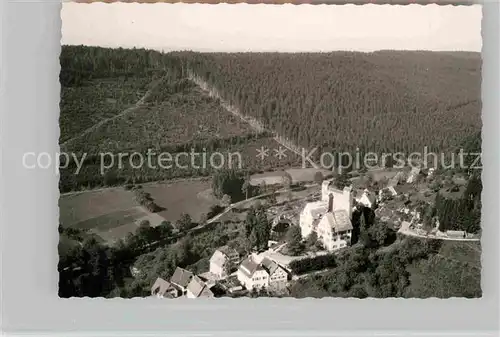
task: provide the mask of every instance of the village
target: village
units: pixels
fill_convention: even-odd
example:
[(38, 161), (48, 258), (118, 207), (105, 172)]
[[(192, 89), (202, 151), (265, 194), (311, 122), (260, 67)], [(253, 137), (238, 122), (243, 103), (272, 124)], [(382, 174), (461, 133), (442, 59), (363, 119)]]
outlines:
[[(475, 241), (479, 241), (479, 235), (462, 230), (440, 230), (439, 217), (435, 214), (429, 215), (429, 210), (438, 193), (443, 193), (449, 198), (457, 198), (464, 193), (467, 180), (464, 175), (445, 172), (437, 174), (433, 168), (406, 167), (400, 170), (393, 169), (379, 170), (390, 175), (379, 175), (361, 170), (333, 178), (329, 177), (315, 183), (307, 185), (306, 193), (294, 199), (290, 194), (284, 201), (267, 204), (266, 211), (268, 219), (271, 224), (271, 235), (265, 250), (254, 249), (246, 255), (240, 254), (237, 250), (226, 245), (217, 248), (210, 258), (208, 270), (196, 274), (178, 266), (169, 281), (158, 277), (151, 288), (151, 296), (162, 298), (208, 298), (226, 296), (234, 297), (247, 296), (284, 296), (290, 283), (304, 276), (297, 274), (291, 266), (293, 261), (303, 261), (335, 254), (351, 247), (354, 230), (353, 215), (367, 211), (391, 230), (402, 235), (433, 239)], [(304, 247), (300, 254), (290, 254), (286, 234), (293, 229), (297, 230)], [(343, 177), (350, 177), (345, 181), (341, 181)]]

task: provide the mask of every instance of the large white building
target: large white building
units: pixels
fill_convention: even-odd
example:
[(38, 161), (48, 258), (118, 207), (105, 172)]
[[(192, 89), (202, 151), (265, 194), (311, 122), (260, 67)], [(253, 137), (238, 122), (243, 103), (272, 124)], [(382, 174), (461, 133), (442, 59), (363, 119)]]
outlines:
[(263, 267), (260, 263), (257, 263), (252, 255), (243, 260), (237, 271), (237, 278), (241, 284), (243, 284), (248, 290), (253, 289), (258, 289), (267, 287), (269, 283), (269, 274)]
[(332, 251), (350, 245), (352, 233), (352, 224), (351, 222), (354, 205), (354, 197), (351, 187), (346, 187), (342, 190), (335, 188), (333, 184), (333, 180), (326, 180), (322, 183), (321, 192), (321, 201), (308, 203), (300, 215), (300, 221), (301, 233), (304, 238), (308, 236), (313, 232), (316, 232), (319, 240), (327, 250)]
[(254, 255), (249, 255), (240, 265), (237, 272), (237, 277), (240, 283), (244, 285), (249, 290), (254, 289), (269, 288), (277, 290), (285, 288), (288, 280), (288, 273), (279, 265), (277, 263), (266, 257), (260, 258)]

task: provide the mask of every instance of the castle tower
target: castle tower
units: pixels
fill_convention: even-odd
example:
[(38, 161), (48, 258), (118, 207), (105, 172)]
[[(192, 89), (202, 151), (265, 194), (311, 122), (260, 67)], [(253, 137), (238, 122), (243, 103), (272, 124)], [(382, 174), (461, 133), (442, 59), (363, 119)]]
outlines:
[[(336, 200), (332, 205), (331, 211), (344, 210), (348, 213), (351, 219), (352, 214), (353, 202), (353, 194), (351, 186), (346, 187), (342, 190), (337, 189), (333, 185), (333, 180), (325, 180), (322, 184), (321, 190), (322, 194), (321, 200), (326, 203), (330, 210), (330, 201)], [(330, 200), (331, 196), (334, 199)]]

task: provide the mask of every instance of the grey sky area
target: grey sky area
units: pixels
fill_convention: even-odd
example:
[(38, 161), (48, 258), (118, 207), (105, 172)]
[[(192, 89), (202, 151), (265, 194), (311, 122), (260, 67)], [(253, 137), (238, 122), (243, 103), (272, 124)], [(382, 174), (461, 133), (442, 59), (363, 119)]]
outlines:
[(87, 4), (65, 3), (61, 13), (63, 24), (62, 44), (80, 44), (110, 47), (142, 47), (160, 50), (231, 51), (280, 51), (284, 52), (349, 50), (370, 51), (383, 49), (414, 50), (448, 50), (481, 51), (481, 23), (482, 13), (480, 5), (466, 6), (411, 5), (407, 6), (375, 5), (336, 5), (253, 5), (158, 4), (119, 3), (107, 4), (99, 3)]

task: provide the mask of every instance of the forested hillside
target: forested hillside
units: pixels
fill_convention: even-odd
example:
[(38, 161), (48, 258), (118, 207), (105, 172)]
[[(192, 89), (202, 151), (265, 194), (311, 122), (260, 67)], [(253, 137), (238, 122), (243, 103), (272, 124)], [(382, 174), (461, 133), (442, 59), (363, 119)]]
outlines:
[(303, 146), (310, 147), (322, 146), (339, 151), (353, 151), (358, 147), (367, 151), (385, 152), (394, 151), (422, 151), (424, 145), (433, 151), (443, 151), (457, 145), (466, 136), (478, 131), (481, 127), (480, 80), (481, 59), (479, 54), (469, 53), (449, 53), (382, 51), (373, 53), (340, 52), (287, 54), (281, 53), (214, 53), (210, 54), (184, 53), (179, 54), (189, 59), (189, 66), (195, 74), (203, 78), (226, 99), (239, 108), (243, 113), (257, 118), (271, 129)]
[(174, 154), (196, 148), (211, 151), (237, 151), (242, 153), (246, 170), (254, 172), (296, 165), (300, 160), (290, 155), (282, 161), (271, 158), (265, 164), (256, 160), (255, 151), (262, 146), (272, 148), (277, 144), (267, 133), (257, 132), (222, 107), (218, 99), (209, 97), (188, 78), (193, 75), (203, 80), (243, 114), (254, 118), (279, 135), (291, 139), (298, 145), (325, 151), (353, 151), (358, 147), (363, 151), (386, 152), (422, 152), (424, 146), (435, 152), (455, 151), (465, 139), (480, 134), (480, 74), (481, 62), (480, 55), (472, 53), (451, 53), (383, 51), (374, 53), (339, 52), (327, 53), (203, 53), (183, 52), (163, 53), (142, 49), (115, 49), (79, 46), (63, 46), (61, 54), (61, 89), (60, 140), (62, 151), (88, 154), (78, 177), (74, 175), (74, 163), (61, 173), (61, 190), (66, 191), (112, 185), (132, 180), (140, 182), (211, 174), (208, 170), (189, 169), (175, 170), (128, 169), (127, 165), (119, 172), (109, 172), (108, 177), (98, 174), (97, 152), (139, 151), (144, 154), (149, 148)]

